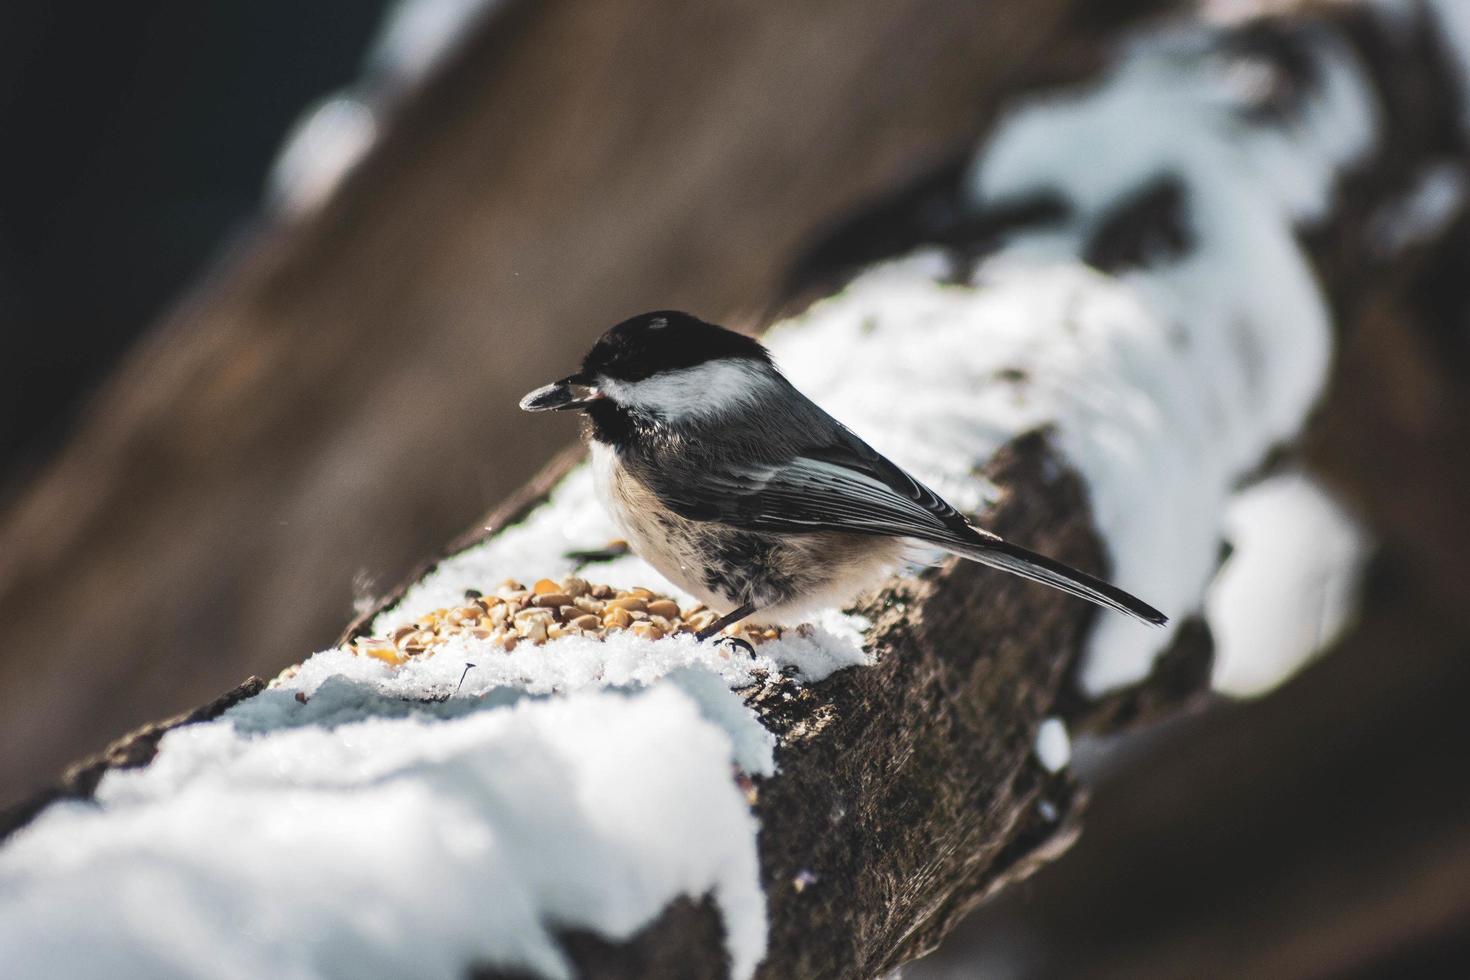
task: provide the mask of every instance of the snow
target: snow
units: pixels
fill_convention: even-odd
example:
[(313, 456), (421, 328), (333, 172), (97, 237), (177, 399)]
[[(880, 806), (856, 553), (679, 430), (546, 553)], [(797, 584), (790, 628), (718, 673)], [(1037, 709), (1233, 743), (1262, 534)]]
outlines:
[(1034, 751), (1037, 759), (1048, 772), (1058, 773), (1069, 764), (1071, 757), (1071, 744), (1065, 723), (1059, 718), (1051, 717), (1044, 720), (1039, 727), (1035, 738)]
[[(1223, 508), (1233, 488), (1276, 444), (1293, 438), (1322, 392), (1330, 355), (1329, 311), (1293, 231), (1325, 216), (1337, 174), (1370, 150), (1377, 109), (1364, 73), (1342, 41), (1321, 33), (1313, 49), (1321, 81), (1300, 117), (1286, 124), (1254, 121), (1246, 111), (1259, 86), (1242, 84), (1240, 66), (1219, 57), (1207, 32), (1172, 32), (1136, 40), (1107, 82), (1080, 94), (1038, 99), (1005, 117), (971, 170), (976, 200), (1001, 200), (1049, 190), (1059, 192), (1074, 206), (1075, 216), (1061, 228), (1018, 235), (980, 275), (1012, 282), (1051, 262), (1070, 265), (1071, 301), (1080, 318), (1101, 305), (1121, 320), (1082, 332), (1093, 368), (1045, 393), (1060, 447), (1086, 479), (1097, 526), (1110, 552), (1114, 580), (1179, 619), (1195, 609), (1215, 567)], [(1097, 223), (1128, 193), (1165, 174), (1177, 177), (1186, 189), (1193, 248), (1175, 261), (1121, 274), (1115, 283), (1088, 282), (1074, 267)], [(1106, 616), (1095, 629), (1082, 679), (1086, 692), (1097, 694), (1143, 679), (1170, 636), (1142, 631), (1117, 616)], [(1030, 329), (1041, 336), (1015, 358), (1033, 376), (1056, 360), (1076, 362), (1066, 311), (1042, 302)]]
[(1226, 536), (1234, 548), (1209, 591), (1205, 607), (1215, 644), (1215, 688), (1233, 696), (1254, 696), (1276, 687), (1331, 643), (1350, 623), (1370, 546), (1365, 529), (1316, 483), (1304, 474), (1292, 472), (1271, 477), (1240, 493), (1231, 503), (1226, 516)]
[[(615, 940), (635, 933), (678, 895), (714, 894), (724, 918), (735, 977), (748, 977), (765, 950), (765, 900), (759, 884), (754, 818), (730, 774), (732, 737), (699, 701), (716, 693), (697, 677), (636, 691), (583, 691), (557, 699), (464, 697), (428, 707), (396, 701), (364, 672), (346, 669), (267, 691), (214, 721), (167, 734), (155, 763), (141, 770), (110, 772), (98, 788), (97, 803), (55, 803), (0, 851), (0, 949), (12, 977), (268, 977), (377, 976), (460, 977), (474, 961), (526, 967), (553, 978), (572, 975), (550, 932), (557, 928), (590, 927)], [(726, 703), (720, 721), (744, 725)], [(297, 690), (314, 692), (305, 706), (294, 699)]]
[[(734, 744), (733, 760), (744, 771), (765, 776), (774, 773), (774, 736), (764, 729), (731, 688), (754, 684), (757, 670), (773, 673), (780, 669), (770, 658), (737, 656), (722, 647), (697, 643), (686, 634), (652, 643), (625, 632), (602, 641), (570, 636), (541, 647), (525, 642), (509, 653), (490, 642), (464, 637), (447, 642), (432, 656), (415, 658), (396, 668), (375, 659), (337, 650), (324, 651), (307, 660), (291, 679), (281, 682), (283, 690), (302, 692), (313, 706), (321, 688), (345, 681), (406, 704), (418, 699), (450, 695), (456, 701), (484, 698), (493, 700), (606, 688), (629, 689), (671, 685), (686, 693), (710, 720), (720, 725)], [(295, 715), (299, 721), (309, 721), (313, 715), (309, 712)], [(465, 664), (475, 664), (466, 674)]]

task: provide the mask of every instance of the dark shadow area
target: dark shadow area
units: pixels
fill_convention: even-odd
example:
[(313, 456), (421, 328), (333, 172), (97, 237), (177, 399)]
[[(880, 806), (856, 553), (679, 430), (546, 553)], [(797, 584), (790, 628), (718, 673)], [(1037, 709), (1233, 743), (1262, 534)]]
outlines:
[(284, 135), (307, 104), (354, 78), (388, 0), (349, 0), (194, 3), (188, 0), (71, 4), (16, 0), (0, 7), (0, 130), (7, 146), (0, 163), (0, 496), (59, 443), (80, 403), (113, 363), (257, 209), (266, 172)]

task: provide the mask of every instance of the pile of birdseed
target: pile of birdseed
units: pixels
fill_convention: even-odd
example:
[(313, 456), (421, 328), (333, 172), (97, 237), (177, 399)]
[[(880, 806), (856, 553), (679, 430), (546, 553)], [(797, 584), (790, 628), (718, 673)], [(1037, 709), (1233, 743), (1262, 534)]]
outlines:
[[(644, 588), (621, 590), (572, 577), (559, 582), (543, 578), (530, 587), (509, 579), (491, 594), (467, 589), (464, 606), (434, 610), (384, 636), (357, 638), (346, 648), (354, 654), (373, 657), (396, 666), (416, 657), (433, 655), (439, 646), (462, 636), (489, 641), (508, 651), (523, 643), (539, 645), (560, 637), (580, 635), (598, 639), (622, 630), (650, 640), (682, 633), (696, 633), (717, 621), (718, 614), (699, 603), (681, 610), (676, 600)], [(739, 625), (726, 632), (755, 644), (781, 637), (779, 628)]]

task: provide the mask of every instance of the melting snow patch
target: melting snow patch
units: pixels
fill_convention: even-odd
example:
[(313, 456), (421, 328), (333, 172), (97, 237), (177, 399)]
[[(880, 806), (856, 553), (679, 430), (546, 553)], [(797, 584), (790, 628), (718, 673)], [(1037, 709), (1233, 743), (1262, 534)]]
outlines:
[(1069, 764), (1071, 756), (1071, 746), (1069, 736), (1064, 722), (1060, 718), (1052, 717), (1044, 720), (1038, 729), (1034, 745), (1034, 751), (1038, 760), (1047, 771), (1053, 773), (1059, 772)]
[(1232, 502), (1226, 515), (1227, 536), (1234, 548), (1208, 593), (1206, 610), (1216, 648), (1214, 687), (1238, 697), (1260, 694), (1278, 685), (1334, 640), (1350, 622), (1370, 544), (1365, 529), (1313, 481), (1298, 472), (1272, 477), (1242, 492)]

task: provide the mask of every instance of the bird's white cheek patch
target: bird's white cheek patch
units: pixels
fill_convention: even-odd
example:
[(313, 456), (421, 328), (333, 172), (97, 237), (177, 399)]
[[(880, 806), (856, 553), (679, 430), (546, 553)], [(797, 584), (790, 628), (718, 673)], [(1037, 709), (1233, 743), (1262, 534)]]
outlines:
[(769, 393), (772, 383), (770, 376), (762, 366), (744, 359), (707, 362), (693, 367), (663, 372), (653, 377), (635, 382), (600, 379), (599, 388), (622, 405), (670, 417), (712, 416), (727, 413)]

